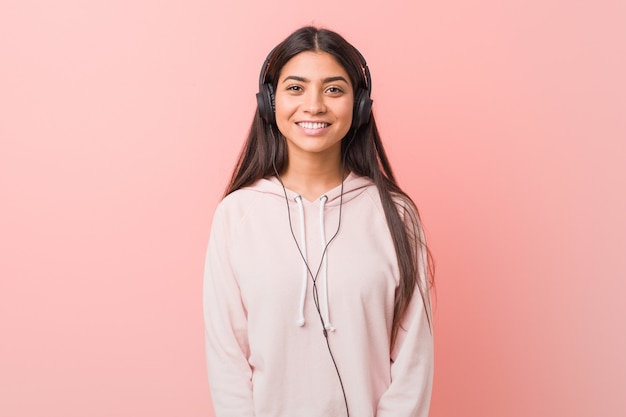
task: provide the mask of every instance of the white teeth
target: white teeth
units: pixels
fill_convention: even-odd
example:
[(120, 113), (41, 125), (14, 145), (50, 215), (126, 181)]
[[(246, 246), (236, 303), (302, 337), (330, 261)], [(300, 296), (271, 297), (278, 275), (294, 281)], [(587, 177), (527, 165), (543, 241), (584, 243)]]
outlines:
[(306, 129), (319, 129), (327, 127), (329, 125), (328, 123), (318, 122), (301, 122), (297, 124)]

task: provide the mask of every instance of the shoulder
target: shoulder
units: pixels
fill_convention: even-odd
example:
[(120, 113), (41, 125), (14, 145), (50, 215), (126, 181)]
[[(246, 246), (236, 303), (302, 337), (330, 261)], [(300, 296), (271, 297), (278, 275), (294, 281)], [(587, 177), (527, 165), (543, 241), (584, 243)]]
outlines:
[(218, 205), (218, 209), (225, 210), (230, 210), (237, 207), (246, 206), (251, 203), (257, 198), (257, 194), (250, 188), (243, 188), (234, 191), (227, 195), (222, 198)]
[(219, 203), (215, 211), (214, 217), (226, 221), (241, 223), (252, 217), (258, 218), (259, 216), (270, 215), (276, 211), (276, 205), (280, 204), (284, 204), (284, 190), (278, 181), (272, 177), (260, 179), (250, 185), (234, 191), (225, 196)]
[(213, 218), (213, 223), (217, 222), (236, 225), (242, 222), (248, 215), (255, 205), (255, 201), (259, 198), (259, 193), (257, 193), (248, 188), (244, 188), (232, 192), (224, 197), (218, 204), (215, 210)]
[[(405, 222), (409, 221), (418, 224), (419, 222), (419, 217), (418, 210), (414, 202), (407, 194), (400, 192), (392, 192), (390, 196), (393, 203), (401, 218)], [(382, 201), (380, 189), (369, 177), (356, 177), (360, 182), (361, 194), (368, 197), (366, 198), (384, 215), (383, 201)]]
[(408, 195), (399, 193), (392, 193), (392, 199), (401, 217), (405, 220), (408, 218), (419, 218), (417, 207), (413, 201)]

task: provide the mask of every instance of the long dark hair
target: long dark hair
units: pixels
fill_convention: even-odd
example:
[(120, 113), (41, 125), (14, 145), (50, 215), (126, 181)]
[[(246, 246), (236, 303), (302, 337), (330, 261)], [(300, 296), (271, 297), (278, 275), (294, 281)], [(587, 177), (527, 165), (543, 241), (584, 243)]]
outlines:
[[(432, 318), (429, 291), (433, 283), (433, 270), (416, 206), (411, 199), (397, 184), (372, 114), (367, 123), (357, 128), (353, 126), (342, 141), (342, 153), (345, 158), (345, 168), (357, 175), (369, 177), (377, 187), (394, 245), (399, 268), (400, 282), (396, 292), (391, 338), (391, 347), (395, 342), (401, 322), (417, 287), (419, 291), (429, 324), (432, 329)], [(360, 88), (368, 89), (363, 59), (358, 50), (337, 33), (329, 30), (308, 26), (297, 30), (274, 48), (261, 76), (262, 82), (269, 83), (276, 89), (281, 69), (294, 56), (305, 51), (322, 51), (331, 55), (341, 64), (348, 74), (355, 91)], [(260, 179), (275, 176), (275, 169), (281, 173), (287, 164), (287, 146), (285, 138), (273, 123), (268, 123), (260, 114), (257, 107), (248, 136), (234, 170), (225, 195), (252, 184)], [(425, 275), (424, 280), (420, 280), (420, 270)]]

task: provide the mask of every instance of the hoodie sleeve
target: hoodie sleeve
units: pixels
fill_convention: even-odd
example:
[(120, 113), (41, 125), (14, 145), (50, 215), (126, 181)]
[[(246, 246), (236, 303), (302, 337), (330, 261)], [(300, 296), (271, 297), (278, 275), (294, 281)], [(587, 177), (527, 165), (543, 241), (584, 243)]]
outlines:
[(254, 417), (254, 411), (252, 397), (252, 373), (248, 360), (249, 352), (247, 332), (247, 317), (237, 282), (230, 262), (229, 249), (232, 245), (229, 223), (223, 209), (223, 205), (219, 205), (214, 215), (205, 263), (203, 298), (206, 344), (206, 353), (210, 390), (216, 417)]
[[(417, 286), (407, 311), (399, 329), (391, 355), (391, 384), (381, 397), (379, 401), (376, 417), (427, 417), (429, 412), (433, 378), (433, 339), (430, 308), (430, 297), (427, 290), (422, 296)], [(416, 214), (411, 211), (410, 219), (402, 215), (405, 221), (416, 222), (418, 253), (420, 257), (419, 270), (419, 280), (428, 288), (428, 274), (426, 250), (424, 244), (424, 234)]]

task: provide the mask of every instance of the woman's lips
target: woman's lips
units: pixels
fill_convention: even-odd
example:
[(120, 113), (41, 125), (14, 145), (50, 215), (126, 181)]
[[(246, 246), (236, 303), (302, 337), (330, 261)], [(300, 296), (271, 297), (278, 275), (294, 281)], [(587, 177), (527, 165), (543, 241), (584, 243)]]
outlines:
[(315, 135), (324, 133), (329, 127), (330, 123), (325, 122), (304, 121), (295, 123), (307, 134), (310, 135)]

